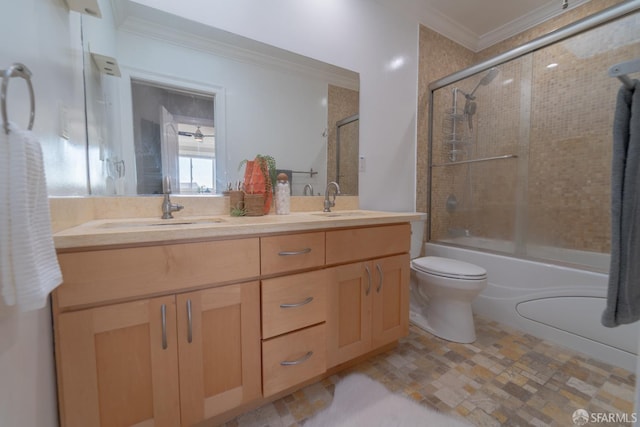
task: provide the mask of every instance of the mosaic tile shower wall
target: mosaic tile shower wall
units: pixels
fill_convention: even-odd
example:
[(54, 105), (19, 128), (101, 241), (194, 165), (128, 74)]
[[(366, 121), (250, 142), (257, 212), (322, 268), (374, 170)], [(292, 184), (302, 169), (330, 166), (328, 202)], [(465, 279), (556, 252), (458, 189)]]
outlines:
[[(468, 94), (473, 90), (485, 73), (436, 91), (434, 101), (434, 145), (432, 153), (435, 167), (433, 173), (432, 208), (433, 213), (432, 238), (442, 239), (464, 233), (504, 240), (513, 240), (516, 214), (518, 159), (509, 159), (454, 165), (449, 165), (452, 144), (447, 141), (446, 134), (449, 126), (454, 87)], [(498, 75), (489, 85), (479, 87), (475, 94), (476, 112), (470, 117), (462, 113), (466, 102), (464, 95), (458, 94), (457, 99), (460, 132), (468, 133), (467, 140), (459, 148), (462, 152), (455, 160), (462, 161), (519, 153), (519, 143), (521, 98), (519, 91), (512, 89), (520, 86), (520, 73), (525, 61), (517, 60), (500, 66)], [(455, 210), (446, 200), (456, 199)], [(446, 215), (441, 214), (444, 208)]]
[[(634, 14), (498, 66), (500, 72), (490, 84), (479, 87), (475, 94), (475, 107), (471, 122), (473, 129), (466, 144), (456, 144), (462, 151), (451, 158), (452, 148), (445, 131), (450, 128), (448, 111), (452, 108), (454, 86), (468, 94), (486, 73), (480, 73), (436, 91), (434, 95), (433, 130), (433, 165), (441, 165), (447, 162), (514, 154), (517, 158), (476, 163), (433, 167), (431, 240), (441, 240), (466, 235), (509, 242), (505, 247), (508, 252), (530, 245), (609, 253), (609, 181), (611, 154), (611, 132), (616, 95), (620, 82), (607, 76), (609, 66), (640, 56), (640, 38), (633, 29), (640, 27), (640, 14)], [(419, 196), (428, 186), (426, 171), (427, 158), (418, 154), (418, 182), (426, 184), (418, 186), (417, 209), (426, 209), (426, 200)], [(593, 0), (577, 18), (590, 14), (617, 2)], [(421, 32), (421, 43), (433, 46), (435, 40), (424, 27)], [(464, 94), (458, 93), (458, 112), (462, 114), (465, 104)], [(469, 126), (469, 114), (461, 118), (462, 127)], [(426, 139), (428, 132), (428, 127), (418, 129)], [(528, 31), (531, 38), (545, 32)], [(503, 42), (504, 49), (514, 47)]]
[(609, 210), (612, 126), (617, 92), (621, 84), (617, 79), (608, 77), (607, 70), (616, 63), (640, 57), (640, 14), (636, 14), (533, 53), (532, 102), (528, 197), (528, 240), (536, 244), (600, 252), (610, 252)]

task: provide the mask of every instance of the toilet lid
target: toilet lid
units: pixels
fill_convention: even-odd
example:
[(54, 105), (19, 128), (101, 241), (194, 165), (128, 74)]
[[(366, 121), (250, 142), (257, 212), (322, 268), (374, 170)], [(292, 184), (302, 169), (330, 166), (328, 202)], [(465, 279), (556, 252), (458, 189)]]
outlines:
[(432, 256), (415, 259), (412, 262), (412, 266), (418, 270), (427, 273), (445, 277), (472, 280), (480, 280), (487, 278), (487, 273), (485, 269), (476, 265), (466, 262), (453, 259)]

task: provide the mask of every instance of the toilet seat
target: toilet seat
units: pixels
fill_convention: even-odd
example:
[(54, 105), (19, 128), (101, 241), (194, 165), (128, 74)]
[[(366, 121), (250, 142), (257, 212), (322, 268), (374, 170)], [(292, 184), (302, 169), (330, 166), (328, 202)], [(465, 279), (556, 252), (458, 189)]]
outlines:
[(431, 256), (413, 259), (411, 264), (414, 269), (421, 272), (447, 278), (466, 280), (483, 280), (487, 278), (487, 273), (485, 269), (476, 265), (466, 262), (453, 259)]

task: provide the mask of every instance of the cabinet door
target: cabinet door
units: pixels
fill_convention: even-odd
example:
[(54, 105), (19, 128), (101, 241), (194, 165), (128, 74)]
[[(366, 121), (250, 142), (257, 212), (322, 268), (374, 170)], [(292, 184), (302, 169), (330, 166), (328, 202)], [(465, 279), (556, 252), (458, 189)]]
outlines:
[(178, 384), (178, 357), (176, 331), (175, 300), (173, 296), (168, 296), (60, 314), (57, 318), (58, 358), (62, 425), (67, 427), (106, 426), (122, 427), (148, 425), (174, 427), (180, 424)]
[(410, 263), (408, 254), (373, 260), (373, 309), (372, 322), (373, 344), (374, 348), (390, 343), (408, 334), (409, 316), (409, 285)]
[(177, 295), (178, 340), (180, 364), (180, 392), (182, 415), (182, 425), (186, 427), (221, 413), (261, 396), (260, 303), (259, 281), (242, 284), (225, 286)]
[(367, 352), (371, 347), (371, 319), (373, 280), (370, 263), (354, 263), (331, 269), (328, 291), (327, 344), (327, 366), (331, 367), (347, 361)]

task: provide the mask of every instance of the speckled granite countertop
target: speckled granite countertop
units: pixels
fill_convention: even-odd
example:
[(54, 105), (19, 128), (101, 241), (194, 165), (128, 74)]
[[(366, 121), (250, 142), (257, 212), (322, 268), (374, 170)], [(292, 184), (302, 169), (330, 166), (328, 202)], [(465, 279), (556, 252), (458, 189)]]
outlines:
[(109, 219), (95, 220), (55, 233), (53, 237), (56, 248), (60, 250), (89, 247), (138, 244), (146, 243), (229, 237), (322, 229), (390, 224), (393, 223), (426, 220), (426, 214), (417, 212), (408, 212), (404, 213), (360, 210), (341, 210), (328, 213), (318, 212), (295, 212), (288, 215), (271, 215), (252, 217), (232, 217), (228, 215), (193, 216), (164, 220), (156, 218)]

